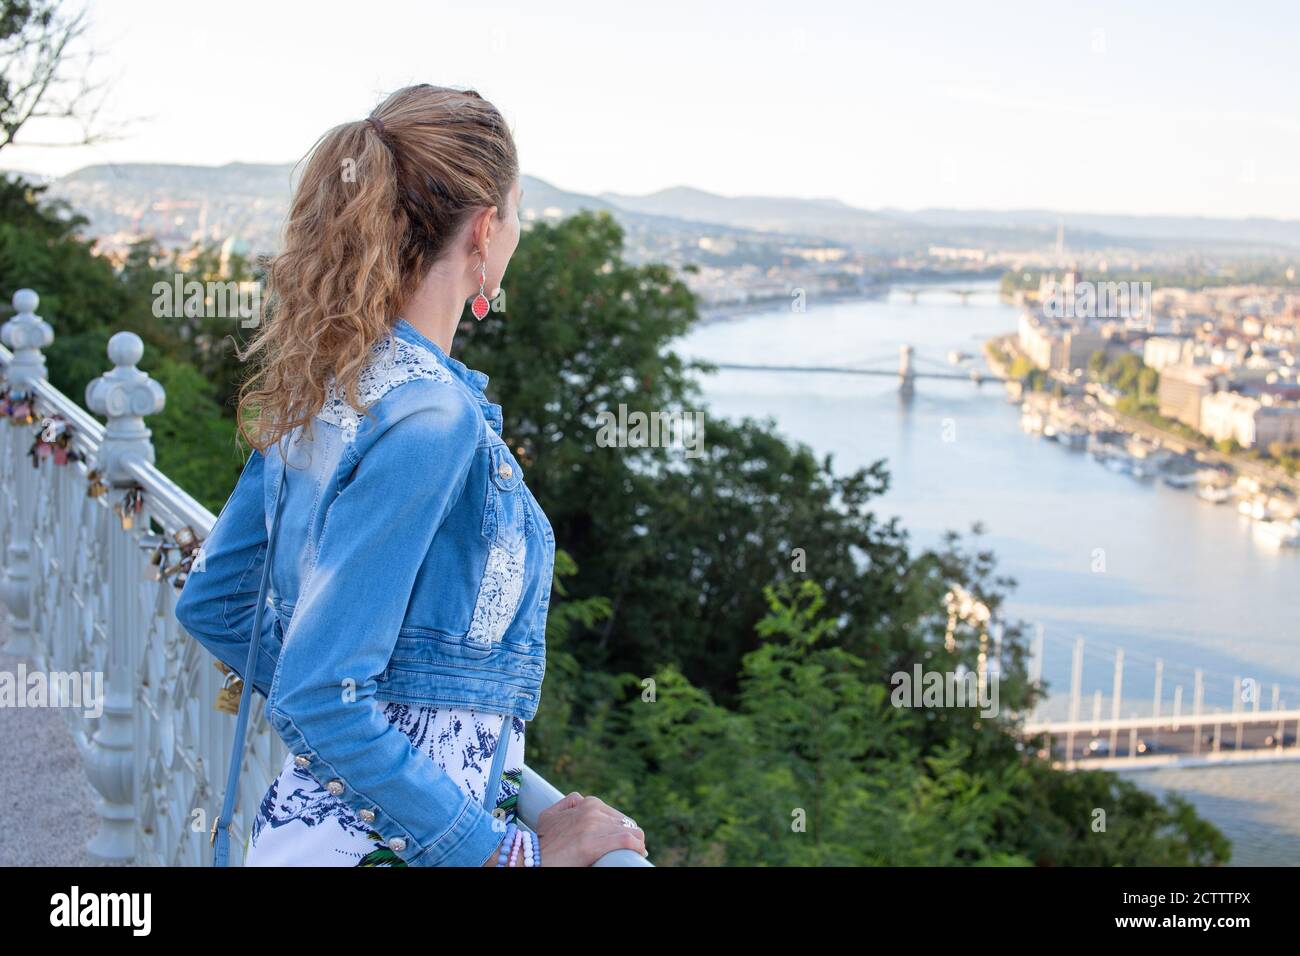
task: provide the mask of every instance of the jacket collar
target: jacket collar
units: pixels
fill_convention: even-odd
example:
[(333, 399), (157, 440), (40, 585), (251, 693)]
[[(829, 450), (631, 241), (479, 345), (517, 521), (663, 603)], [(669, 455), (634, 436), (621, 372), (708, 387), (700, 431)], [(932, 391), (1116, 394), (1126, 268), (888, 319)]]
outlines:
[(501, 434), (503, 423), (501, 406), (488, 400), (485, 393), (489, 378), (485, 373), (471, 368), (449, 355), (432, 340), (418, 330), (406, 318), (398, 317), (393, 324), (393, 332), (405, 341), (422, 347), (431, 352), (437, 361), (469, 390), (479, 403), (485, 418), (497, 433)]

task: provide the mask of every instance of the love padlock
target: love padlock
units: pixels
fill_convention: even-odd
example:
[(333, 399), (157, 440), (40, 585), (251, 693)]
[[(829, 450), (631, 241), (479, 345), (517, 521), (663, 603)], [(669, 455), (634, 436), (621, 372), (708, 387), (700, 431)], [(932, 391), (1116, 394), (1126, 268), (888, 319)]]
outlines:
[(222, 662), (214, 660), (214, 666), (225, 675), (225, 681), (217, 693), (214, 706), (217, 711), (233, 715), (238, 714), (243, 688), (243, 681), (228, 667)]
[(108, 490), (108, 485), (103, 481), (101, 472), (97, 469), (91, 469), (87, 475), (88, 482), (87, 491), (87, 497), (96, 498), (104, 496)]

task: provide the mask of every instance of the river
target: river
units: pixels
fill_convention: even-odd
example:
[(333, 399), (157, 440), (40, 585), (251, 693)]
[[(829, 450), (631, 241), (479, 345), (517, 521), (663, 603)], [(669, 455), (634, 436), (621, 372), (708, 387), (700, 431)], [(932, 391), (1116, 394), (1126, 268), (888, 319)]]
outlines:
[[(1300, 707), (1300, 549), (1280, 550), (1263, 543), (1231, 505), (1213, 506), (1191, 493), (1110, 471), (1085, 455), (1023, 432), (1001, 385), (920, 378), (910, 401), (901, 400), (896, 379), (828, 374), (722, 370), (702, 380), (710, 415), (772, 417), (783, 434), (833, 458), (841, 473), (886, 458), (892, 481), (876, 510), (900, 517), (915, 549), (937, 544), (946, 529), (968, 532), (975, 521), (986, 527), (980, 543), (996, 552), (1000, 571), (1017, 580), (1006, 610), (1043, 633), (1042, 674), (1053, 690), (1039, 714), (1057, 719), (1066, 716), (1072, 646), (1077, 636), (1084, 637), (1083, 717), (1092, 714), (1094, 692), (1102, 691), (1102, 713), (1108, 717), (1116, 649), (1124, 650), (1122, 713), (1151, 713), (1156, 660), (1164, 662), (1162, 712), (1169, 713), (1181, 685), (1183, 713), (1192, 708), (1194, 671), (1202, 669), (1205, 708), (1231, 708), (1234, 678), (1253, 678), (1268, 709), (1276, 685), (1283, 706)], [(809, 302), (804, 313), (778, 307), (700, 326), (678, 344), (681, 354), (719, 362), (896, 368), (902, 343), (914, 346), (916, 371), (954, 372), (946, 357), (951, 350), (965, 351), (982, 370), (981, 345), (987, 338), (1016, 330), (1017, 310), (1000, 299), (994, 283), (962, 284), (979, 290), (965, 301), (939, 287), (912, 296), (895, 292), (883, 299)], [(1131, 775), (1141, 785), (1180, 791), (1234, 839), (1234, 863), (1299, 863), (1300, 854), (1300, 764), (1148, 771)]]

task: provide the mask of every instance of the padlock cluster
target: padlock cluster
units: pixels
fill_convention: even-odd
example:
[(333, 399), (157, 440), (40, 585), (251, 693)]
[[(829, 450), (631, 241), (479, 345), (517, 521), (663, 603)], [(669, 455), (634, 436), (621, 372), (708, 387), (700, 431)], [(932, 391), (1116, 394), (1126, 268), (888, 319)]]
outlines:
[(83, 455), (71, 446), (72, 431), (70, 425), (62, 415), (54, 414), (43, 419), (36, 433), (34, 442), (29, 452), (34, 467), (39, 468), (41, 460), (48, 458), (56, 465), (66, 465), (69, 461), (83, 461)]
[(34, 395), (24, 390), (6, 385), (0, 392), (0, 418), (15, 424), (28, 425), (34, 421)]
[(149, 577), (153, 580), (170, 579), (177, 589), (182, 589), (191, 571), (202, 571), (201, 550), (201, 541), (188, 525), (177, 530), (169, 541), (164, 535), (151, 534), (144, 536), (139, 544), (151, 553)]
[(120, 518), (122, 530), (129, 530), (134, 527), (135, 517), (142, 511), (144, 500), (144, 488), (137, 483), (128, 487), (124, 496), (118, 503), (113, 505), (113, 510)]

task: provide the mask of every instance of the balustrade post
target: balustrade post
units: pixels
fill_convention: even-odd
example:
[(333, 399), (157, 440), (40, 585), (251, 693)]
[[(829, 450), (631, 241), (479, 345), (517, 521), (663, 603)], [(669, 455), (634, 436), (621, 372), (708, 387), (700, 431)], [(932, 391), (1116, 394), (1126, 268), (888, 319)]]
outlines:
[[(36, 479), (31, 469), (15, 467), (13, 486), (10, 490), (14, 507), (5, 558), (3, 598), (10, 613), (7, 651), (16, 655), (35, 659), (41, 656), (32, 632), (31, 611), (31, 550), (35, 516)], [(7, 372), (7, 385), (13, 395), (24, 391), (33, 401), (35, 383), (47, 377), (46, 363), (41, 350), (51, 344), (54, 336), (51, 326), (35, 312), (39, 304), (39, 296), (32, 289), (20, 289), (13, 296), (12, 301), (16, 314), (0, 326), (0, 339), (13, 353)], [(20, 460), (26, 450), (13, 434), (7, 434), (11, 452)], [(19, 427), (11, 422), (7, 427), (14, 430)]]
[[(135, 725), (138, 715), (135, 663), (140, 661), (145, 637), (145, 624), (140, 600), (141, 552), (136, 538), (141, 528), (129, 530), (117, 528), (111, 519), (105, 523), (109, 608), (108, 619), (109, 645), (105, 654), (104, 705), (99, 727), (83, 754), (88, 778), (100, 796), (100, 829), (88, 845), (89, 854), (102, 860), (129, 861), (137, 855), (137, 828), (134, 779), (137, 766)], [(132, 461), (154, 463), (155, 456), (150, 430), (144, 425), (144, 416), (162, 411), (166, 397), (161, 385), (135, 366), (143, 355), (143, 342), (132, 332), (117, 332), (108, 342), (108, 356), (115, 368), (90, 382), (86, 390), (86, 406), (108, 420), (95, 465), (114, 495), (121, 495), (136, 482), (125, 466)]]

